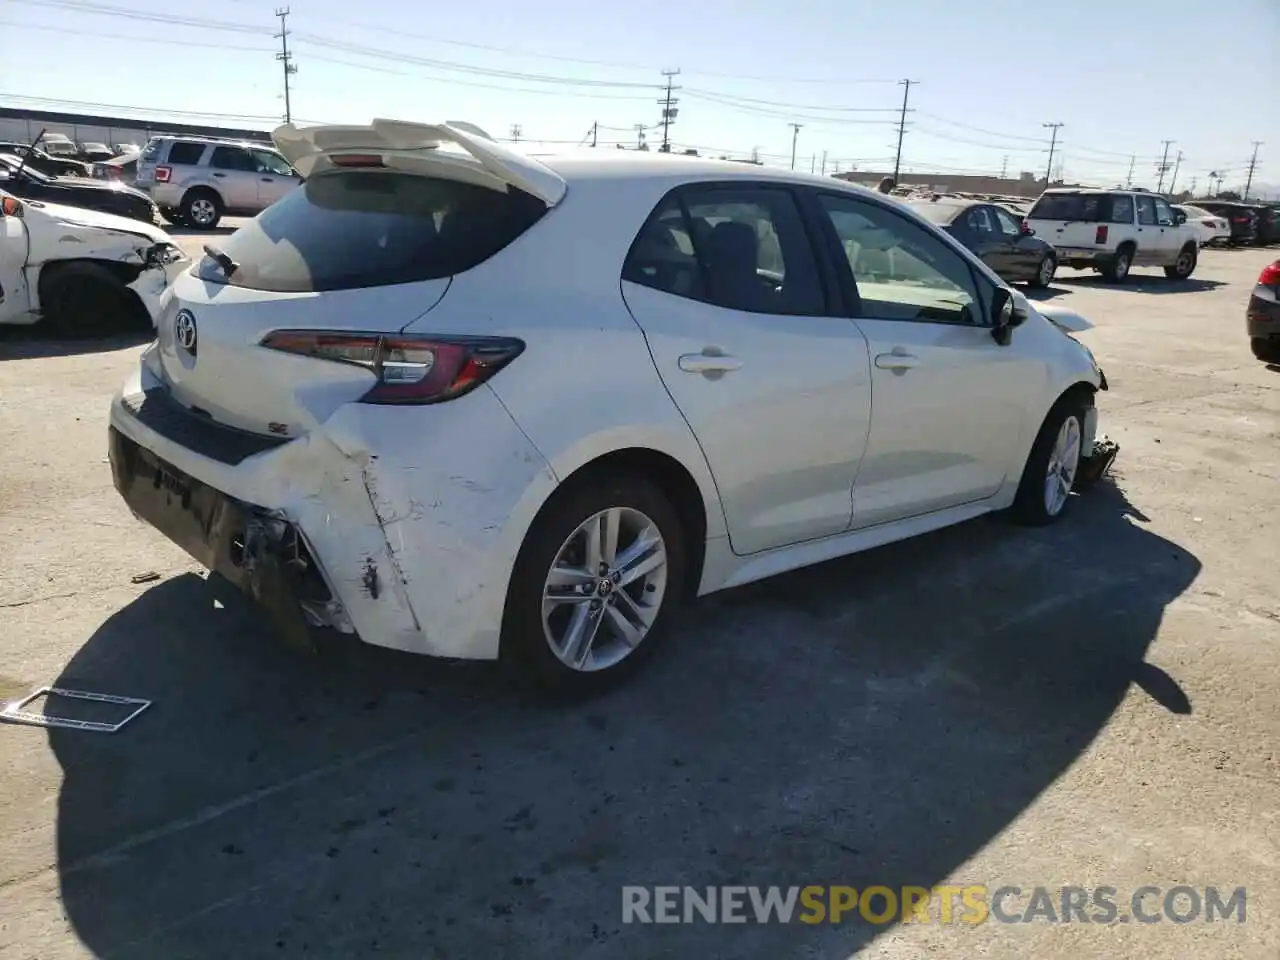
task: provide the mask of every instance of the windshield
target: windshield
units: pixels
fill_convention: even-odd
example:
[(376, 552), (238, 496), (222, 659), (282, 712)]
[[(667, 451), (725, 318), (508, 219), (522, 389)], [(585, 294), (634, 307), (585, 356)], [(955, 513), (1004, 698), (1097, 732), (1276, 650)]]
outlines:
[(45, 141), (41, 145), (45, 152), (51, 155), (72, 156), (77, 152), (74, 144), (68, 141), (54, 141)]
[(380, 169), (327, 173), (311, 178), (225, 240), (220, 251), (235, 266), (229, 276), (214, 258), (207, 257), (198, 265), (199, 276), (205, 281), (279, 292), (308, 292), (368, 287), (448, 277), (479, 264), (519, 236), (547, 210), (542, 202), (516, 189), (501, 192), (455, 181)]

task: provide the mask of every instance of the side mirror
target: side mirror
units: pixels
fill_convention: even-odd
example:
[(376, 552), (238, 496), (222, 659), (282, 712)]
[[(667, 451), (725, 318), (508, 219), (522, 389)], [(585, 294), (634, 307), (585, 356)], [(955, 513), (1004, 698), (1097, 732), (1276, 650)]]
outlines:
[(1013, 329), (1023, 324), (1030, 317), (1025, 304), (1017, 301), (1011, 289), (1001, 287), (996, 290), (993, 300), (992, 317), (992, 337), (1000, 346), (1006, 346), (1011, 342)]
[(1187, 222), (1187, 215), (1183, 212), (1175, 212), (1175, 224), (1181, 226)]
[(1035, 236), (1035, 233), (1034, 229), (1030, 227), (1028, 223), (1024, 220), (1021, 224), (1021, 234), (1025, 236)]

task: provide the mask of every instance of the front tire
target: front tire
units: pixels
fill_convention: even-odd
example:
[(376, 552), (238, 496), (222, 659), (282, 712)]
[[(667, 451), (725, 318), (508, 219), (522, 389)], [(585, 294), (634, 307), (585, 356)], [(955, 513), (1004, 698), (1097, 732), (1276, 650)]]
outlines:
[(575, 699), (603, 692), (639, 668), (653, 654), (685, 589), (686, 561), (685, 536), (677, 512), (661, 490), (640, 475), (607, 472), (570, 482), (544, 507), (527, 534), (513, 571), (504, 614), (502, 654), (528, 679), (546, 692)]
[(1181, 250), (1177, 259), (1174, 264), (1164, 268), (1164, 272), (1169, 279), (1184, 280), (1190, 277), (1195, 268), (1198, 258), (1197, 248), (1189, 244)]
[(1250, 342), (1251, 350), (1255, 358), (1268, 364), (1280, 364), (1280, 339), (1263, 337), (1253, 337)]
[(150, 317), (140, 300), (120, 279), (99, 263), (83, 261), (57, 265), (41, 278), (40, 292), (44, 321), (57, 336), (65, 338), (80, 338), (93, 337), (130, 330), (141, 330), (150, 324)]
[(1083, 431), (1088, 405), (1079, 394), (1068, 394), (1057, 403), (1046, 418), (1029, 454), (1011, 512), (1014, 521), (1026, 526), (1044, 526), (1059, 520), (1067, 510), (1082, 454)]

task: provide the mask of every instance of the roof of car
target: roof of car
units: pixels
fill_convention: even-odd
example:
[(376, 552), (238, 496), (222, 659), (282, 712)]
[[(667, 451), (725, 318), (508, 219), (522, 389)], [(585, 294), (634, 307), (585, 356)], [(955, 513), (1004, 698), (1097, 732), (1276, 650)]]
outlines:
[(935, 200), (925, 198), (908, 200), (909, 206), (916, 208), (931, 221), (937, 223), (945, 223), (949, 222), (962, 212), (973, 207), (989, 205), (987, 201), (950, 198)]

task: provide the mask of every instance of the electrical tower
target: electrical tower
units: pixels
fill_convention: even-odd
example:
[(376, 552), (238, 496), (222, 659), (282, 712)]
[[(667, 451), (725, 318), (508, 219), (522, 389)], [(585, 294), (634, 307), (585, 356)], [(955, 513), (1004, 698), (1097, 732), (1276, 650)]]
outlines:
[(1192, 197), (1195, 197), (1198, 178), (1197, 176), (1193, 176), (1191, 180), (1190, 191)]
[(1176, 156), (1170, 183), (1169, 194), (1171, 197), (1175, 191), (1176, 178), (1179, 170), (1180, 165), (1184, 157), (1183, 153), (1180, 149)]
[(788, 124), (793, 130), (793, 137), (791, 155), (791, 169), (795, 170), (796, 154), (796, 149), (799, 132), (803, 125), (795, 122)]
[(1053, 168), (1053, 162), (1058, 131), (1064, 124), (1061, 122), (1048, 122), (1042, 124), (1042, 127), (1051, 129), (1052, 133), (1051, 138), (1051, 145), (1049, 149), (1049, 156), (1046, 171), (1046, 187), (1050, 185)]
[(636, 123), (635, 128), (637, 135), (637, 139), (636, 150), (641, 151), (647, 151), (648, 147), (645, 136), (646, 125)]
[(681, 88), (674, 86), (674, 77), (679, 75), (680, 69), (673, 70), (663, 70), (662, 74), (666, 79), (666, 90), (664, 98), (658, 102), (662, 108), (662, 125), (663, 133), (660, 151), (666, 153), (670, 153), (669, 127), (676, 119), (678, 112), (676, 105), (679, 100), (673, 96), (674, 91)]
[(895, 185), (899, 175), (903, 141), (905, 132), (906, 116), (908, 108), (909, 92), (911, 86), (920, 82), (907, 79), (898, 82), (904, 86), (904, 96), (901, 110), (893, 176)]
[(518, 143), (520, 139), (522, 131), (522, 128), (520, 124), (516, 123), (511, 125), (510, 129), (511, 139), (513, 143)]
[(1162, 141), (1163, 147), (1163, 153), (1161, 161), (1157, 165), (1157, 169), (1159, 177), (1156, 193), (1163, 193), (1163, 188), (1164, 178), (1169, 169), (1169, 165), (1167, 159), (1170, 146), (1175, 142), (1171, 140)]
[(1249, 193), (1252, 183), (1253, 176), (1257, 165), (1257, 158), (1259, 149), (1263, 142), (1261, 141), (1253, 141), (1253, 153), (1248, 168), (1247, 180), (1242, 197), (1243, 201), (1247, 202)]
[(1008, 157), (1006, 154), (1002, 159), (1002, 163), (1000, 175), (1000, 179), (1007, 179)]
[(290, 77), (297, 72), (297, 66), (293, 62), (293, 56), (288, 47), (287, 38), (289, 34), (287, 27), (287, 19), (291, 10), (287, 7), (275, 8), (275, 15), (280, 19), (280, 33), (274, 37), (281, 40), (281, 52), (274, 58), (282, 63), (283, 71), (285, 111), (284, 118), (286, 123), (291, 122), (291, 100)]

